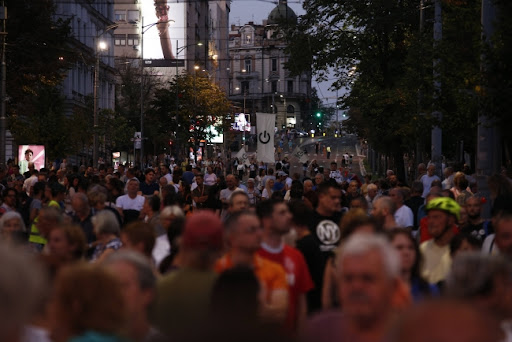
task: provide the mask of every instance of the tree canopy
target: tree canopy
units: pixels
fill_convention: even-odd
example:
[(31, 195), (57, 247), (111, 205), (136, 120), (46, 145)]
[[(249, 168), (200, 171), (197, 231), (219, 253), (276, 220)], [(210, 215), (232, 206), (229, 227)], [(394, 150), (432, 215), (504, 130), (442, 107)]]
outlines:
[[(300, 16), (297, 27), (288, 27), (290, 62), (287, 66), (294, 74), (311, 69), (318, 79), (325, 79), (328, 71), (333, 70), (334, 78), (333, 89), (349, 89), (338, 105), (349, 111), (349, 119), (345, 122), (348, 129), (367, 139), (375, 150), (400, 157), (402, 153), (415, 151), (418, 143), (423, 152), (430, 151), (430, 129), (435, 125), (441, 125), (445, 138), (444, 155), (454, 156), (457, 141), (475, 142), (478, 107), (478, 97), (475, 90), (480, 78), (480, 0), (442, 1), (443, 13), (443, 39), (435, 45), (433, 39), (433, 2), (424, 8), (424, 29), (420, 31), (420, 17), (419, 0), (372, 0), (368, 1), (352, 0), (309, 0), (304, 3), (305, 14)], [(433, 89), (434, 71), (439, 74), (440, 90)], [(435, 109), (444, 113), (441, 124), (431, 114)], [(437, 63), (434, 70), (434, 59)]]

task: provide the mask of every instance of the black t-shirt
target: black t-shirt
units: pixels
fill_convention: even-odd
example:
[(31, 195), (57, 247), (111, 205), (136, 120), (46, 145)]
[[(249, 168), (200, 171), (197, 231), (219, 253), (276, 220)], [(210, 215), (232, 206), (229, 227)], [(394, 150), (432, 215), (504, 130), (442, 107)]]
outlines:
[(412, 211), (414, 216), (414, 220), (413, 225), (414, 223), (414, 229), (417, 230), (419, 225), (418, 218), (418, 210), (425, 202), (424, 198), (420, 196), (414, 196), (407, 200), (406, 200), (404, 204), (408, 206)]
[[(321, 295), (323, 283), (323, 277), (325, 266), (329, 257), (333, 255), (334, 250), (340, 242), (341, 235), (341, 231), (338, 225), (342, 216), (341, 212), (331, 216), (322, 216), (316, 211), (315, 211), (312, 218), (310, 227), (309, 227), (316, 249), (314, 263), (310, 268), (314, 269), (312, 275), (315, 286), (308, 298), (311, 297), (311, 301), (308, 301), (308, 307), (312, 306), (309, 311), (313, 311), (321, 309)], [(313, 273), (319, 275), (313, 276)]]
[(309, 234), (296, 241), (296, 247), (303, 255), (313, 281), (315, 285), (314, 288), (307, 293), (308, 313), (320, 310), (321, 308), (321, 286), (323, 278), (323, 272), (320, 266), (323, 262), (323, 256), (318, 247), (318, 244), (315, 238), (312, 234)]
[(483, 242), (487, 236), (493, 233), (494, 233), (491, 222), (489, 221), (484, 221), (480, 223), (475, 225), (469, 223), (461, 229), (461, 233), (474, 236), (474, 237)]

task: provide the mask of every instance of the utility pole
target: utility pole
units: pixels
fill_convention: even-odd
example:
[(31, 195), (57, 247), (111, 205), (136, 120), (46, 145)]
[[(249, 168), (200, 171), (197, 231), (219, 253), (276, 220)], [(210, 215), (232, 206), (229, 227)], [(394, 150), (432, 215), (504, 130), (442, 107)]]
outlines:
[[(431, 135), (431, 160), (435, 165), (438, 176), (442, 176), (442, 131), (439, 125), (442, 120), (442, 112), (438, 109), (441, 91), (440, 70), (440, 59), (436, 58), (433, 62), (434, 93), (434, 109), (432, 116), (437, 120), (437, 124), (432, 128)], [(442, 11), (441, 0), (435, 0), (434, 21), (434, 47), (437, 47), (442, 38)]]
[[(487, 183), (487, 177), (496, 172), (501, 162), (501, 152), (500, 135), (495, 120), (491, 119), (484, 109), (479, 114), (478, 120), (477, 137), (477, 145), (476, 174), (478, 191), (481, 196), (487, 198), (486, 204), (483, 207), (482, 216), (486, 218), (490, 218), (490, 200), (489, 202), (490, 192)], [(494, 32), (494, 27), (493, 23), (496, 18), (496, 9), (493, 4), (493, 0), (482, 0), (481, 11), (482, 38), (485, 43), (490, 43), (490, 39)], [(484, 72), (487, 67), (485, 64), (484, 55), (482, 55), (481, 66), (481, 71)]]
[(5, 57), (6, 41), (7, 32), (6, 31), (7, 9), (4, 5), (4, 1), (2, 1), (2, 7), (0, 7), (0, 20), (2, 20), (2, 32), (0, 32), (2, 36), (2, 46), (1, 67), (0, 102), (1, 100), (0, 107), (0, 164), (6, 165), (6, 126), (6, 61)]

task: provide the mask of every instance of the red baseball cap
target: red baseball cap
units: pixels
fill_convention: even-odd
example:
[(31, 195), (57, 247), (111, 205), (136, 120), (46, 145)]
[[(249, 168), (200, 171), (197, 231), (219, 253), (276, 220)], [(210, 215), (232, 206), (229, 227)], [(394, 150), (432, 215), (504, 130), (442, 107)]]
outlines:
[(199, 249), (222, 250), (224, 242), (223, 237), (223, 225), (218, 215), (208, 210), (204, 210), (193, 214), (186, 219), (182, 241), (183, 246), (194, 249)]

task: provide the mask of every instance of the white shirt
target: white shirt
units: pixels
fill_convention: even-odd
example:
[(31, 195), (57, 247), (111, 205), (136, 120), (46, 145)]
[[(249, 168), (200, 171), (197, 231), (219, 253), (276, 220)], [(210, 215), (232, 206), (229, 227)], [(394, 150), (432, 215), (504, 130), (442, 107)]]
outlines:
[(420, 180), (423, 184), (424, 189), (423, 192), (422, 197), (425, 198), (429, 194), (431, 187), (432, 182), (435, 180), (440, 180), (438, 176), (436, 175), (430, 176), (429, 177), (427, 173), (420, 178)]
[(396, 222), (398, 227), (404, 227), (402, 228), (412, 227), (414, 224), (414, 216), (412, 211), (407, 205), (403, 205), (395, 212), (394, 216), (395, 222)]
[(143, 207), (145, 200), (144, 196), (138, 195), (133, 199), (128, 196), (128, 195), (125, 195), (118, 197), (116, 201), (116, 207), (117, 207), (123, 210), (134, 210), (141, 211)]
[(155, 262), (155, 265), (158, 267), (164, 258), (170, 254), (171, 247), (168, 238), (166, 234), (158, 236), (155, 240), (155, 244), (152, 252), (152, 256)]

